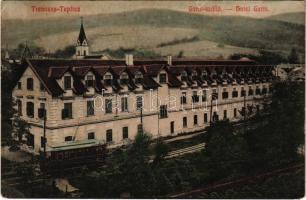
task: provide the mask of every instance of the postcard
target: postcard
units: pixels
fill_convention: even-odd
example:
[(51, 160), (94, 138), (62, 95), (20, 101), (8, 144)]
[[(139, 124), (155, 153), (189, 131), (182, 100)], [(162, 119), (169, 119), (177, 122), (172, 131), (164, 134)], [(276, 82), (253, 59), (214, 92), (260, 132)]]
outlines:
[(105, 1), (1, 1), (1, 193), (3, 198), (141, 198), (160, 199), (164, 198), (245, 199), (256, 198), (269, 199), (302, 198), (305, 193), (305, 138), (305, 1), (295, 1)]

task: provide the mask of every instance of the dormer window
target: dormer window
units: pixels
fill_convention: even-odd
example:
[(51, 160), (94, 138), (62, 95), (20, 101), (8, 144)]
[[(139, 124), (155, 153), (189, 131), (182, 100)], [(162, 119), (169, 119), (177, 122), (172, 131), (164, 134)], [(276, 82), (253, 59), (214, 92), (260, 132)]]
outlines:
[(111, 85), (112, 83), (112, 75), (111, 74), (108, 74), (104, 75), (104, 83), (108, 85)]
[(183, 81), (187, 81), (187, 75), (186, 71), (183, 71), (181, 75), (181, 80)]
[(71, 85), (71, 76), (64, 76), (64, 89), (67, 90), (72, 88)]
[(160, 74), (159, 77), (159, 83), (162, 84), (166, 83), (166, 74), (164, 73), (162, 74)]
[(135, 73), (135, 82), (136, 84), (140, 84), (142, 82), (143, 76), (139, 71), (136, 75)]
[(192, 79), (195, 80), (197, 76), (197, 72), (195, 71), (193, 71), (192, 74)]
[(203, 79), (207, 76), (207, 72), (205, 71), (203, 71), (201, 75), (202, 79)]
[(127, 73), (123, 73), (122, 75), (121, 73), (120, 79), (120, 83), (123, 84), (127, 84), (129, 78)]
[(86, 78), (86, 82), (85, 80), (86, 84), (86, 87), (94, 87), (94, 76), (92, 75), (88, 75)]

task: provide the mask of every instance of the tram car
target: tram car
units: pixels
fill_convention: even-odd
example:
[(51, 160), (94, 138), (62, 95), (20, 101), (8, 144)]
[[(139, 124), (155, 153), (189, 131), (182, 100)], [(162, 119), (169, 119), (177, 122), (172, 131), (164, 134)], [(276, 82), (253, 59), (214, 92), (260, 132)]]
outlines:
[(70, 169), (73, 169), (84, 166), (91, 166), (96, 165), (103, 164), (106, 156), (106, 144), (98, 141), (99, 140), (91, 139), (93, 140), (79, 141), (75, 141), (67, 142), (58, 146), (48, 147), (47, 146), (45, 156), (43, 151), (40, 152), (41, 162), (41, 170), (49, 173), (66, 171)]

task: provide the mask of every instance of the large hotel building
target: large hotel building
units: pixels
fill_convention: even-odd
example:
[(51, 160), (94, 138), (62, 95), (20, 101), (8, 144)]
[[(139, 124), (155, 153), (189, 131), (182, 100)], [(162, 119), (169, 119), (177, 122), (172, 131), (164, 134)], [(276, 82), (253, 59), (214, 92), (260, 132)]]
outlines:
[(259, 65), (250, 59), (230, 60), (177, 59), (168, 56), (164, 59), (158, 59), (144, 60), (134, 59), (132, 55), (126, 55), (126, 59), (109, 59), (102, 56), (93, 56), (89, 54), (89, 47), (82, 23), (77, 43), (75, 59), (27, 59), (21, 66), (23, 71), (13, 91), (19, 115), (31, 125), (29, 137), (27, 137), (28, 145), (32, 147), (33, 152), (37, 153), (42, 149), (43, 143), (44, 121), (38, 111), (45, 108), (47, 114), (45, 128), (47, 151), (52, 151), (62, 147), (69, 146), (79, 147), (106, 143), (109, 148), (119, 146), (133, 140), (138, 131), (143, 131), (155, 137), (174, 135), (202, 130), (209, 125), (211, 121), (222, 119), (237, 120), (242, 119), (241, 111), (246, 107), (254, 108), (254, 112), (262, 108), (262, 99), (269, 95), (271, 83), (274, 78), (274, 66), (268, 65)]

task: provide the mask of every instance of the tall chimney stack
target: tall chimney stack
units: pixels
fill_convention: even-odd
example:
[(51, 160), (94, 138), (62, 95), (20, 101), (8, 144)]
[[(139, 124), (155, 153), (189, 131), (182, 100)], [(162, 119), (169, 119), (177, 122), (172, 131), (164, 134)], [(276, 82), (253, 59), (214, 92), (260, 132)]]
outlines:
[(127, 54), (126, 53), (125, 58), (126, 65), (131, 66), (133, 65), (133, 55), (131, 54)]
[(167, 64), (171, 66), (172, 64), (172, 57), (173, 56), (169, 55), (167, 57)]

